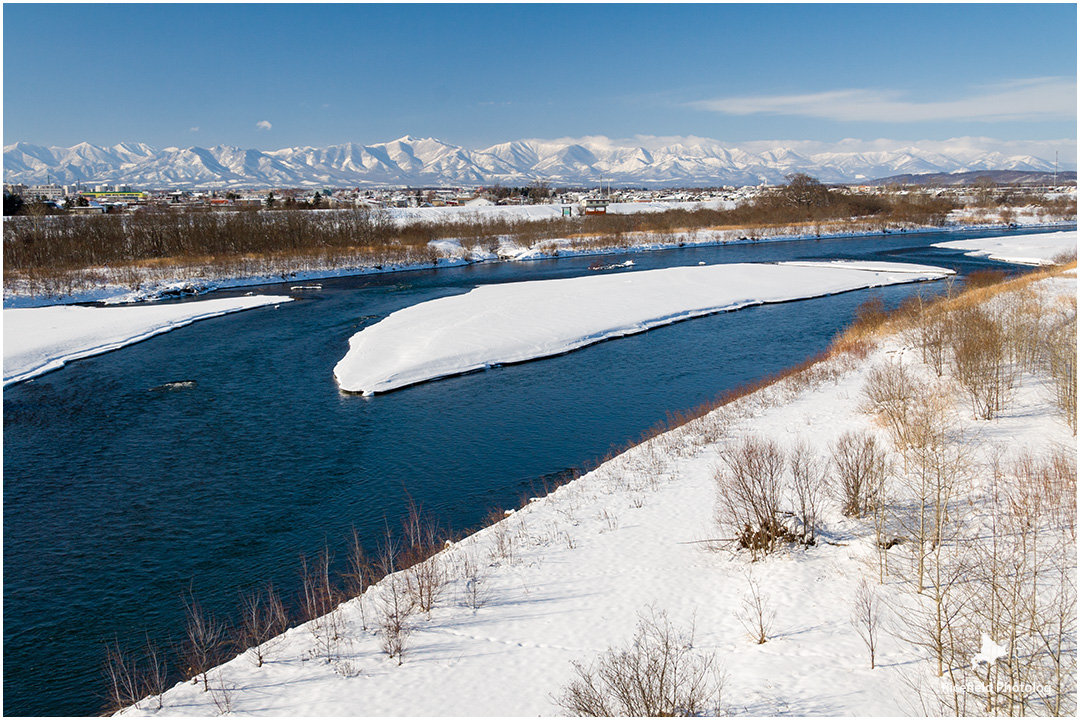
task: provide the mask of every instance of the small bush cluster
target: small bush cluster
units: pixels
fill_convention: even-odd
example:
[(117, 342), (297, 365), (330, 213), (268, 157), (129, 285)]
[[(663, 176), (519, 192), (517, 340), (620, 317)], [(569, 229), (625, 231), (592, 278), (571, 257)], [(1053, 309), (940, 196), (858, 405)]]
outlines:
[(591, 664), (574, 662), (576, 677), (554, 701), (570, 715), (592, 717), (655, 717), (717, 715), (722, 714), (722, 694), (724, 676), (714, 653), (704, 653), (694, 649), (692, 632), (681, 632), (672, 627), (665, 614), (655, 613), (641, 618), (634, 638), (624, 646), (608, 649)]
[(888, 464), (885, 452), (873, 435), (865, 432), (844, 432), (832, 447), (832, 463), (835, 470), (834, 490), (841, 504), (843, 514), (852, 517), (865, 517), (877, 510), (883, 501), (885, 479), (888, 474)]
[(804, 442), (797, 443), (788, 454), (772, 440), (746, 436), (721, 452), (721, 464), (714, 472), (718, 496), (717, 520), (721, 527), (733, 530), (735, 534), (733, 540), (739, 548), (749, 550), (754, 559), (758, 559), (791, 542), (813, 545), (816, 541), (818, 515), (827, 485), (827, 462), (813, 454)]
[[(1024, 373), (1045, 373), (1051, 381), (1054, 401), (1076, 434), (1076, 306), (1074, 297), (1049, 306), (1029, 286), (1030, 282), (1049, 275), (1044, 271), (1009, 281), (999, 274), (986, 273), (965, 282), (968, 288), (965, 294), (931, 304), (918, 299), (904, 305), (899, 321), (908, 340), (919, 349), (923, 362), (940, 377), (948, 376), (964, 391), (975, 419), (992, 420), (1007, 407), (1014, 390), (1023, 383)], [(904, 378), (882, 378), (878, 384), (880, 391), (908, 392), (899, 385)], [(882, 409), (890, 398), (870, 396), (870, 401)], [(889, 425), (896, 425), (895, 407), (894, 416), (887, 418)], [(880, 369), (875, 371), (879, 375), (887, 370)], [(888, 370), (894, 374), (903, 370)]]

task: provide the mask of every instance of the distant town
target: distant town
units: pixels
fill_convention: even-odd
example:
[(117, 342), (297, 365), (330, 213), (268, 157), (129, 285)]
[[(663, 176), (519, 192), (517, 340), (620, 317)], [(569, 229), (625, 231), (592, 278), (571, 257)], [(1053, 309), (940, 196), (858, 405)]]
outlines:
[(203, 208), (336, 209), (363, 208), (477, 207), (503, 205), (559, 204), (583, 208), (601, 209), (609, 202), (701, 202), (721, 200), (736, 202), (756, 197), (762, 187), (729, 187), (681, 190), (575, 189), (554, 189), (539, 181), (528, 187), (420, 188), (404, 188), (377, 190), (363, 190), (356, 188), (227, 190), (144, 190), (127, 185), (36, 185), (4, 184), (5, 209), (8, 205), (7, 198), (19, 197), (24, 204), (41, 203), (55, 211), (98, 213), (132, 211), (148, 207)]
[[(210, 190), (149, 190), (121, 184), (32, 185), (4, 184), (4, 215), (18, 214), (34, 204), (40, 212), (101, 214), (156, 209), (352, 209), (512, 206), (544, 204), (562, 204), (566, 214), (602, 214), (610, 203), (684, 203), (724, 201), (737, 204), (757, 197), (774, 186), (765, 184), (755, 186), (675, 189), (613, 188), (600, 186), (592, 188), (554, 188), (541, 180), (528, 186), (508, 187), (498, 185), (482, 187), (361, 189), (357, 188), (305, 188)], [(846, 191), (858, 194), (884, 194), (898, 191), (929, 196), (958, 198), (995, 189), (1008, 190), (1011, 185), (997, 183), (987, 176), (962, 185), (899, 185), (895, 183), (845, 186)], [(1026, 192), (1076, 193), (1076, 180), (1062, 178), (1067, 184), (1040, 187), (1022, 186)]]

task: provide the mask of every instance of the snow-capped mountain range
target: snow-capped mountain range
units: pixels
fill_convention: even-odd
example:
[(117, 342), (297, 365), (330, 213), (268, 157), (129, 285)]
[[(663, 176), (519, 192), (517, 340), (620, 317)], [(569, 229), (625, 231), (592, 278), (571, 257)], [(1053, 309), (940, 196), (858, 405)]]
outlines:
[(782, 183), (786, 175), (801, 171), (829, 183), (858, 182), (891, 175), (989, 170), (1054, 170), (1054, 163), (1031, 155), (1012, 155), (965, 146), (930, 150), (912, 146), (889, 150), (838, 152), (800, 152), (785, 146), (751, 152), (709, 140), (635, 146), (596, 138), (563, 141), (523, 140), (498, 144), (483, 150), (471, 150), (434, 139), (407, 136), (391, 142), (368, 145), (350, 143), (322, 148), (302, 147), (265, 151), (227, 146), (158, 149), (143, 143), (124, 143), (106, 148), (84, 143), (69, 147), (45, 147), (21, 142), (4, 147), (3, 176), (6, 183), (122, 183), (146, 189), (424, 186), (526, 185), (540, 179), (559, 186), (594, 185), (601, 180), (616, 186), (675, 187), (772, 184)]

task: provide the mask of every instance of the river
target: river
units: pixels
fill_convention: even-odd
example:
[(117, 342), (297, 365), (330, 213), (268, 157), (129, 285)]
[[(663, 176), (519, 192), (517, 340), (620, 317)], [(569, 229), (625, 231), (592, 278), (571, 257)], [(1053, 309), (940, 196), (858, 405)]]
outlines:
[[(387, 527), (398, 528), (409, 498), (455, 532), (478, 526), (490, 509), (514, 506), (550, 478), (588, 464), (664, 419), (667, 412), (686, 409), (821, 352), (867, 298), (880, 297), (891, 307), (913, 293), (940, 293), (944, 283), (889, 287), (708, 316), (546, 359), (432, 382), (369, 398), (341, 394), (331, 373), (353, 333), (396, 309), (484, 284), (585, 275), (596, 258), (582, 257), (321, 280), (321, 290), (293, 291), (299, 301), (196, 323), (116, 352), (90, 358), (4, 391), (4, 706), (5, 715), (86, 715), (101, 711), (105, 686), (101, 672), (105, 641), (137, 646), (147, 635), (166, 646), (183, 633), (182, 593), (189, 592), (220, 616), (233, 612), (239, 591), (271, 581), (288, 593), (297, 588), (299, 557), (328, 547), (340, 556), (352, 526), (372, 551)], [(892, 260), (944, 265), (963, 273), (1000, 264), (930, 247), (930, 243), (996, 233), (957, 232), (759, 243), (606, 256), (604, 263), (636, 262), (631, 271), (679, 265), (827, 258)], [(261, 287), (257, 292), (290, 294), (287, 284)]]

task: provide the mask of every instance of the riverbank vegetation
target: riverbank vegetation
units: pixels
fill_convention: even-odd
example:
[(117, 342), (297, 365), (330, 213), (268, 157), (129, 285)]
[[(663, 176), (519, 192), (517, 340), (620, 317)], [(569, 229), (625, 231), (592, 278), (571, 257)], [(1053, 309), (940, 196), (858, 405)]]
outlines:
[[(859, 699), (870, 707), (936, 715), (1074, 715), (1076, 685), (1076, 265), (1033, 272), (1010, 281), (999, 275), (978, 276), (939, 299), (915, 298), (886, 313), (878, 303), (863, 306), (856, 322), (820, 357), (675, 416), (585, 474), (523, 497), (520, 509), (491, 512), (489, 527), (453, 542), (414, 506), (397, 534), (389, 534), (370, 557), (355, 536), (345, 541), (345, 561), (328, 549), (300, 563), (300, 589), (291, 604), (270, 586), (249, 591), (240, 601), (235, 631), (186, 597), (189, 628), (171, 676), (196, 680), (165, 692), (161, 653), (152, 643), (139, 653), (112, 644), (105, 656), (111, 710), (140, 702), (140, 709), (223, 714), (244, 707), (244, 687), (259, 687), (252, 712), (294, 705), (311, 687), (290, 687), (282, 674), (288, 665), (307, 685), (335, 681), (334, 696), (355, 691), (372, 708), (381, 700), (403, 702), (390, 668), (415, 662), (494, 680), (483, 660), (504, 645), (521, 651), (580, 643), (614, 619), (638, 612), (638, 633), (629, 644), (613, 642), (591, 662), (549, 667), (563, 690), (540, 686), (530, 673), (503, 679), (536, 688), (514, 711), (551, 711), (545, 700), (572, 714), (611, 714), (643, 709), (711, 713), (746, 707), (756, 715), (812, 705), (831, 714), (861, 714)], [(672, 543), (671, 517), (692, 529), (692, 507), (708, 517), (710, 487), (715, 499), (713, 534)], [(791, 670), (792, 685), (763, 693), (754, 646), (781, 647), (767, 656), (769, 673)], [(712, 599), (691, 616), (674, 612), (679, 598), (708, 590)], [(273, 690), (251, 677), (271, 657), (278, 661)], [(444, 646), (447, 637), (465, 634), (482, 645), (468, 653)], [(821, 704), (830, 691), (821, 673), (837, 672), (839, 705)], [(662, 670), (677, 661), (689, 680), (675, 689)], [(815, 657), (812, 679), (805, 688), (798, 681), (807, 657)], [(539, 635), (526, 634), (528, 608), (537, 606)], [(644, 704), (622, 703), (625, 688), (642, 690)], [(599, 573), (584, 585), (568, 585), (567, 566), (575, 577)], [(269, 696), (292, 694), (293, 705), (267, 705)], [(649, 624), (634, 603), (652, 597)]]
[(439, 222), (424, 221), (396, 222), (383, 210), (207, 210), (182, 212), (148, 207), (132, 213), (97, 215), (48, 215), (31, 213), (4, 219), (4, 282), (8, 292), (60, 297), (109, 285), (134, 289), (181, 278), (197, 280), (252, 277), (287, 278), (295, 273), (433, 265), (446, 255), (432, 243), (441, 240), (455, 240), (467, 255), (494, 257), (504, 252), (503, 247), (540, 248), (549, 254), (619, 249), (645, 244), (675, 245), (785, 235), (863, 232), (942, 225), (956, 206), (955, 199), (912, 193), (864, 194), (829, 188), (804, 175), (795, 175), (788, 184), (731, 209), (675, 209), (663, 212), (593, 215), (531, 219), (513, 214), (482, 215)]

